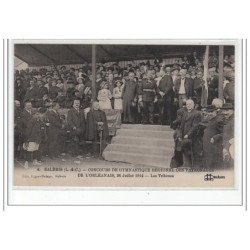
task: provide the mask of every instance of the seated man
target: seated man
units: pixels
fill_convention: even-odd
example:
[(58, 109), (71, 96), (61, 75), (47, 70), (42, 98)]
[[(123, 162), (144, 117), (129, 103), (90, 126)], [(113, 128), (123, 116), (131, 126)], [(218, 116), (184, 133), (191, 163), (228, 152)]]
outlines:
[[(109, 133), (108, 130), (108, 126), (106, 116), (104, 111), (100, 110), (99, 104), (98, 102), (94, 102), (91, 110), (87, 115), (87, 136), (88, 140), (92, 141), (93, 143), (93, 154), (97, 156), (100, 152), (100, 155), (106, 146), (106, 141), (108, 138)], [(100, 141), (100, 136), (102, 137), (101, 140), (101, 147), (99, 151), (98, 149), (98, 141)]]

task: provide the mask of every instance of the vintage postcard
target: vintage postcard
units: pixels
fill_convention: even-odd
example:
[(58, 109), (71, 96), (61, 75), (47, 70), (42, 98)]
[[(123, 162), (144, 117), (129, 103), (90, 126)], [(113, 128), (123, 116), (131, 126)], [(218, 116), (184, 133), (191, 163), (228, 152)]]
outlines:
[(9, 86), (9, 125), (8, 136), (10, 144), (9, 174), (12, 188), (57, 187), (134, 188), (191, 189), (240, 189), (239, 181), (241, 177), (241, 130), (242, 108), (241, 97), (242, 93), (241, 70), (241, 41), (235, 40), (101, 40), (12, 40), (9, 47), (10, 69)]

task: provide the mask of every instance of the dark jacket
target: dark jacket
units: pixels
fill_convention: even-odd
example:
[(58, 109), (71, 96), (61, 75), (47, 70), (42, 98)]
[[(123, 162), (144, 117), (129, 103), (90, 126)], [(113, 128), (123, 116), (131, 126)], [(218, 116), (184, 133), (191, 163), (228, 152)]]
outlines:
[(182, 120), (182, 116), (183, 117), (185, 112), (187, 112), (187, 108), (185, 107), (183, 107), (177, 110), (177, 116), (175, 121), (173, 121), (173, 125), (172, 123), (173, 129), (177, 129), (178, 126), (180, 126)]
[(229, 140), (232, 140), (230, 139), (234, 138), (234, 117), (232, 116), (226, 123), (224, 127), (223, 128), (223, 147), (228, 150), (229, 150), (230, 145)]
[(219, 81), (218, 76), (215, 75), (212, 79), (209, 80), (208, 89), (208, 99), (207, 101), (208, 105), (212, 105), (211, 104), (213, 100), (213, 99), (218, 97), (218, 87)]
[(50, 123), (49, 128), (52, 129), (61, 129), (62, 125), (59, 113), (52, 110), (49, 110), (46, 114), (47, 122), (49, 122)]
[(164, 92), (166, 96), (168, 96), (173, 93), (173, 80), (171, 76), (167, 75), (166, 75), (160, 80), (158, 88), (158, 92)]
[(58, 94), (60, 90), (60, 88), (56, 86), (51, 86), (49, 92), (49, 97), (54, 100), (58, 95)]
[(107, 139), (109, 134), (107, 121), (106, 116), (104, 111), (98, 110), (92, 110), (94, 111), (90, 111), (87, 115), (87, 125), (86, 132), (88, 140), (97, 140), (98, 138), (98, 122), (103, 122), (103, 140), (105, 140)]
[(39, 93), (38, 88), (34, 86), (34, 87), (31, 88), (31, 87), (27, 89), (26, 93), (25, 94), (23, 102), (24, 100), (24, 102), (29, 100), (32, 101), (37, 100), (39, 95)]
[(42, 134), (41, 129), (41, 122), (36, 119), (33, 116), (27, 123), (27, 127), (25, 131), (25, 142), (35, 142), (39, 144), (41, 143)]
[[(185, 80), (184, 85), (187, 98), (191, 98), (193, 95), (193, 86), (192, 82), (189, 78), (185, 78)], [(176, 97), (178, 97), (179, 93), (179, 91), (181, 83), (181, 79), (177, 79), (175, 83), (174, 89), (175, 88)]]
[[(223, 150), (222, 144), (223, 142), (223, 128), (225, 123), (225, 118), (221, 111), (217, 111), (217, 114), (210, 119), (207, 124), (204, 131), (203, 138), (203, 154), (205, 167), (213, 169), (214, 168), (218, 168), (222, 166), (223, 160), (222, 150)], [(211, 138), (213, 138), (215, 143), (211, 143)]]
[(223, 94), (225, 99), (227, 103), (234, 103), (234, 98), (235, 92), (234, 94), (235, 90), (234, 90), (235, 88), (234, 83), (230, 82), (228, 83), (227, 83), (224, 89)]
[(85, 115), (83, 110), (81, 109), (80, 108), (78, 113), (75, 108), (73, 108), (68, 111), (67, 119), (68, 127), (72, 130), (75, 126), (80, 132), (84, 133), (86, 129), (85, 120)]
[(46, 87), (42, 86), (40, 87), (38, 87), (38, 99), (42, 99), (45, 94), (48, 94), (48, 89)]
[(181, 120), (180, 131), (181, 129), (182, 138), (186, 135), (188, 135), (188, 139), (192, 139), (193, 136), (196, 131), (201, 120), (201, 116), (200, 112), (194, 109), (190, 112), (184, 112)]
[(25, 131), (27, 127), (27, 123), (28, 123), (31, 118), (32, 120), (32, 111), (31, 114), (26, 110), (25, 109), (21, 112), (20, 117), (20, 124), (23, 132), (24, 131)]

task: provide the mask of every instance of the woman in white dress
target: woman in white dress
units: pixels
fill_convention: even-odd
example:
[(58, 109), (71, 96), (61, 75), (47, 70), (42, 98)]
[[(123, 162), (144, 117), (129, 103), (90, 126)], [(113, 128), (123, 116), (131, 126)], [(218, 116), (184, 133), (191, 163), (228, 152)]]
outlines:
[(100, 108), (102, 110), (112, 109), (111, 105), (111, 101), (110, 100), (112, 97), (112, 95), (109, 89), (108, 88), (108, 84), (105, 82), (104, 82), (100, 85), (101, 89), (98, 93), (98, 97), (97, 98), (99, 102)]
[(123, 103), (122, 96), (123, 86), (121, 81), (119, 80), (116, 81), (116, 86), (113, 90), (114, 104), (114, 109), (122, 111), (123, 109)]

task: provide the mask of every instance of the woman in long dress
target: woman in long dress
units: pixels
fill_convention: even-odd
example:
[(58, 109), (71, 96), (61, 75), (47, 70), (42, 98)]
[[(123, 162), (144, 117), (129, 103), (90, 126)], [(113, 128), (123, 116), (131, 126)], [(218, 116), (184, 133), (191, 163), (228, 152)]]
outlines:
[(99, 102), (100, 108), (101, 110), (105, 110), (112, 109), (111, 105), (111, 101), (110, 100), (112, 97), (112, 95), (109, 89), (108, 88), (108, 84), (105, 82), (104, 81), (101, 85), (101, 89), (98, 93), (98, 97), (97, 98)]
[(114, 101), (114, 109), (122, 111), (123, 110), (123, 106), (122, 93), (123, 89), (122, 82), (119, 80), (116, 81), (116, 86), (113, 90), (113, 96), (115, 100)]

